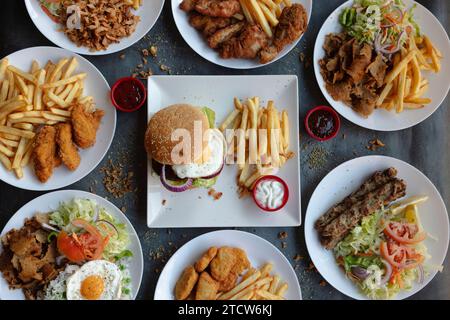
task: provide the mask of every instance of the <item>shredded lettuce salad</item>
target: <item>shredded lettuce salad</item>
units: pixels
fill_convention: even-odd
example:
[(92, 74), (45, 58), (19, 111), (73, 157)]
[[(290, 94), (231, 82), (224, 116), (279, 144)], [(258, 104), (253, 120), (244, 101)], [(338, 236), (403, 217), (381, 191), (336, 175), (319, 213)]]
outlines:
[(354, 0), (353, 5), (344, 9), (339, 16), (339, 22), (344, 27), (348, 34), (356, 39), (361, 43), (364, 42), (374, 46), (375, 50), (384, 54), (393, 54), (402, 48), (409, 36), (420, 36), (420, 28), (415, 19), (413, 13), (415, 5), (409, 8), (406, 7), (403, 1), (399, 0)]
[(57, 2), (49, 2), (45, 0), (39, 0), (40, 4), (46, 8), (49, 12), (51, 14), (58, 17), (60, 14), (61, 3)]
[[(345, 271), (348, 277), (355, 281), (363, 293), (372, 299), (389, 299), (393, 298), (402, 290), (410, 290), (415, 282), (423, 281), (423, 276), (427, 274), (432, 266), (426, 265), (420, 267), (422, 271), (418, 268), (404, 269), (400, 270), (401, 281), (393, 281), (383, 282), (382, 280), (387, 271), (380, 252), (380, 243), (387, 240), (384, 234), (384, 229), (387, 223), (391, 221), (405, 221), (405, 213), (408, 214), (408, 210), (404, 210), (399, 214), (393, 215), (389, 209), (384, 209), (363, 218), (360, 224), (351, 231), (334, 249), (334, 254), (337, 262)], [(426, 260), (430, 258), (422, 241), (414, 245), (414, 250), (424, 256)], [(353, 267), (364, 271), (365, 275), (364, 280), (354, 275)]]
[[(76, 219), (83, 219), (88, 222), (94, 224), (94, 220), (97, 215), (97, 220), (104, 220), (114, 225), (114, 226), (118, 233), (114, 236), (110, 236), (109, 240), (103, 252), (103, 259), (111, 261), (117, 261), (132, 256), (132, 252), (127, 249), (130, 242), (128, 233), (125, 224), (120, 222), (107, 212), (105, 208), (99, 206), (94, 200), (88, 199), (74, 199), (70, 201), (61, 203), (57, 210), (52, 212), (49, 214), (50, 224), (58, 227), (69, 233), (78, 231), (79, 230), (70, 223)], [(106, 231), (100, 228), (99, 231), (106, 236)]]

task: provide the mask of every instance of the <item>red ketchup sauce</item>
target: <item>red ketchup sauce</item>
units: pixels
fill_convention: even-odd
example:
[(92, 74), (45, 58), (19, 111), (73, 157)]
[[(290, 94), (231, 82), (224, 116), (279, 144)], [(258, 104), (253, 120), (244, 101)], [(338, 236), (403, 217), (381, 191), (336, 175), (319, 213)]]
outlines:
[(144, 97), (144, 93), (141, 88), (136, 82), (132, 81), (121, 81), (115, 89), (113, 94), (115, 102), (124, 109), (130, 110), (134, 109), (141, 104)]
[(323, 110), (317, 110), (311, 114), (308, 120), (308, 124), (310, 129), (317, 137), (322, 138), (326, 138), (334, 134), (335, 130), (335, 121), (333, 115), (329, 111)]

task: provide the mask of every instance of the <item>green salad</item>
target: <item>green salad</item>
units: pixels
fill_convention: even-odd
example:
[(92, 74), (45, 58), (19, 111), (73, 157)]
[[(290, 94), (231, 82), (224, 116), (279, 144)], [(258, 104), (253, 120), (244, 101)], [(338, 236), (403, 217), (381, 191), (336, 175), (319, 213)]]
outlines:
[(107, 212), (105, 208), (99, 206), (94, 200), (86, 199), (74, 199), (70, 201), (61, 203), (58, 209), (49, 214), (50, 224), (58, 227), (68, 233), (76, 232), (80, 229), (71, 223), (77, 219), (82, 219), (96, 227), (104, 237), (108, 236), (108, 240), (103, 250), (103, 259), (111, 261), (116, 261), (133, 254), (127, 249), (130, 242), (128, 233), (125, 224), (120, 222)]
[(402, 290), (410, 290), (415, 282), (422, 283), (429, 270), (434, 266), (427, 265), (426, 261), (429, 257), (426, 247), (423, 242), (426, 237), (426, 233), (421, 225), (418, 213), (417, 205), (427, 199), (426, 197), (414, 197), (409, 199), (404, 203), (388, 209), (381, 210), (363, 218), (360, 224), (351, 231), (334, 249), (334, 254), (337, 262), (344, 270), (347, 276), (357, 284), (363, 293), (372, 299), (388, 299), (393, 298)]
[(402, 48), (409, 36), (420, 36), (420, 28), (413, 16), (415, 5), (410, 8), (406, 7), (403, 1), (399, 0), (354, 0), (353, 5), (344, 9), (339, 16), (339, 21), (349, 35), (355, 38), (361, 43), (365, 42), (374, 46), (375, 50), (384, 54), (392, 54), (398, 51)]

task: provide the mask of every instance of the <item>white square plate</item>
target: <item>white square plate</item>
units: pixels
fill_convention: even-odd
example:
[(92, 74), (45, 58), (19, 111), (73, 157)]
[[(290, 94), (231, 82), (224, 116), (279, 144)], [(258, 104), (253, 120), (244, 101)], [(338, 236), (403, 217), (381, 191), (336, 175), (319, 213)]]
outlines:
[(219, 200), (215, 200), (207, 194), (207, 189), (200, 188), (180, 193), (174, 193), (167, 190), (161, 184), (158, 176), (152, 173), (151, 162), (148, 160), (148, 174), (147, 223), (149, 227), (161, 228), (168, 227), (254, 227), (297, 226), (301, 225), (299, 146), (298, 140), (299, 122), (298, 80), (296, 76), (290, 75), (272, 76), (153, 76), (148, 79), (148, 120), (157, 111), (170, 105), (178, 103), (186, 103), (198, 106), (207, 106), (216, 112), (216, 125), (224, 120), (233, 107), (233, 96), (244, 100), (248, 97), (259, 96), (263, 105), (270, 99), (274, 101), (278, 109), (287, 109), (290, 120), (290, 149), (296, 154), (277, 174), (287, 182), (290, 191), (289, 200), (284, 208), (274, 213), (262, 212), (254, 203), (250, 196), (243, 199), (238, 198), (236, 182), (237, 168), (232, 165), (226, 165), (219, 177), (214, 189), (219, 192), (223, 192), (223, 196)]

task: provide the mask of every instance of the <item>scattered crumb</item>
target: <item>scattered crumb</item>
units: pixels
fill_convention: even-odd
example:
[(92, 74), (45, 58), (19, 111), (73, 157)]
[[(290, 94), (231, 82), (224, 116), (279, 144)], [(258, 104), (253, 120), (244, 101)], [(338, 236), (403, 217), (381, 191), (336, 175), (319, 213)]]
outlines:
[(115, 164), (109, 159), (109, 167), (104, 166), (99, 170), (104, 174), (103, 183), (106, 190), (116, 198), (122, 198), (126, 194), (134, 191), (133, 186), (134, 171), (130, 171), (127, 173), (124, 172), (122, 163)]
[(298, 254), (296, 254), (293, 259), (295, 259), (293, 260), (297, 262), (304, 259), (304, 257)]
[(170, 68), (164, 64), (161, 64), (160, 66), (160, 70), (166, 72), (170, 72)]
[(380, 139), (376, 138), (371, 140), (370, 140), (366, 148), (367, 149), (371, 151), (375, 151), (379, 148), (384, 147), (385, 145)]
[(223, 193), (222, 192), (218, 192), (213, 188), (209, 188), (208, 191), (208, 195), (213, 197), (215, 199), (213, 200), (218, 200), (222, 197)]
[(164, 200), (163, 198), (162, 203), (163, 206), (166, 205), (167, 200), (165, 198)]
[(146, 65), (148, 64), (148, 60), (147, 59), (143, 57), (142, 60), (145, 66)]
[(283, 249), (287, 248), (287, 242), (284, 242), (284, 240), (281, 244), (281, 246)]
[(142, 51), (141, 52), (144, 57), (145, 57), (149, 56), (149, 52), (148, 49), (142, 49)]
[(119, 57), (122, 61), (123, 60), (125, 59), (125, 54), (120, 54)]
[(123, 207), (122, 205), (121, 210), (123, 213), (126, 213), (127, 209), (124, 205)]
[(325, 284), (327, 284), (325, 280), (321, 280), (323, 281), (320, 281), (319, 285), (323, 287), (327, 285)]
[(284, 231), (283, 231), (279, 233), (278, 236), (279, 239), (286, 239), (288, 237), (288, 233)]
[(154, 57), (158, 56), (157, 55), (158, 48), (156, 46), (152, 45), (150, 48), (150, 54)]

